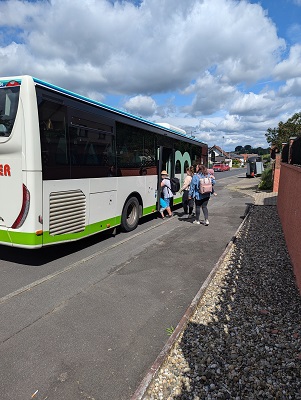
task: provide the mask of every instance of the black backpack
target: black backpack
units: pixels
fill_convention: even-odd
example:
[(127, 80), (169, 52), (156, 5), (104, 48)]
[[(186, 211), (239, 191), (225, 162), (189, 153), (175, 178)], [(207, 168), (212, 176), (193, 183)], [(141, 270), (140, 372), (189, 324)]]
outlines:
[(170, 188), (174, 196), (180, 189), (180, 182), (178, 178), (175, 177), (170, 179)]

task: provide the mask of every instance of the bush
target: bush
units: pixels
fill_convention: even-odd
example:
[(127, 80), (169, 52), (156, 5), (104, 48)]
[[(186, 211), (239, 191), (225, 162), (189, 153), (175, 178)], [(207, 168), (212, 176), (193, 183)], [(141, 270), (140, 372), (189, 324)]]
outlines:
[(267, 167), (263, 172), (261, 176), (261, 180), (258, 186), (259, 189), (266, 190), (272, 190), (273, 186), (272, 173), (272, 167)]
[(232, 167), (237, 168), (241, 166), (241, 164), (239, 160), (235, 159), (233, 160), (232, 161)]

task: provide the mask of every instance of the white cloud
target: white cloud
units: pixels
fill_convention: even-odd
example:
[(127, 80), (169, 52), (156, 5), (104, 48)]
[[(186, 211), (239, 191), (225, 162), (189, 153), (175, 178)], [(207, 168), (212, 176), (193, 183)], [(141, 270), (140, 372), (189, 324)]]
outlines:
[(157, 107), (156, 103), (151, 97), (147, 96), (138, 95), (138, 96), (133, 97), (128, 100), (124, 103), (124, 108), (130, 112), (136, 114), (140, 115), (145, 117), (153, 115), (156, 111)]
[[(80, 69), (83, 77), (92, 84), (98, 83), (98, 89), (115, 93), (160, 92), (186, 86), (199, 74), (216, 63), (225, 80), (235, 82), (242, 80), (253, 81), (263, 74), (267, 74), (276, 61), (275, 54), (284, 43), (277, 37), (275, 28), (266, 18), (259, 5), (242, 2), (219, 0), (192, 0), (180, 1), (168, 0), (164, 2), (160, 0), (144, 1), (139, 8), (128, 1), (111, 4), (105, 0), (89, 1), (71, 0), (28, 3), (14, 0), (7, 2), (0, 2), (0, 13), (7, 15), (2, 25), (16, 26), (23, 31), (27, 52), (21, 63), (17, 53), (14, 58), (16, 65), (31, 69), (31, 74), (42, 73), (45, 68), (45, 74), (52, 80), (65, 82), (65, 73), (67, 69), (71, 76)], [(215, 29), (220, 25), (224, 29)]]
[(223, 121), (222, 120), (218, 127), (218, 128), (223, 131), (228, 131), (230, 132), (235, 131), (237, 132), (240, 128), (241, 130), (242, 126), (239, 116), (235, 115), (227, 115)]
[(234, 101), (230, 108), (231, 113), (242, 115), (262, 115), (263, 110), (270, 109), (273, 105), (274, 99), (269, 96), (266, 93), (262, 94), (258, 94), (251, 93), (247, 94), (241, 95), (238, 99)]
[(209, 120), (204, 119), (200, 121), (199, 126), (200, 130), (210, 130), (215, 129), (217, 125), (217, 124), (213, 122), (215, 121)]
[(184, 108), (184, 111), (188, 112), (194, 115), (207, 115), (222, 109), (230, 102), (233, 98), (235, 94), (235, 89), (234, 87), (222, 82), (219, 76), (215, 77), (207, 71), (206, 71), (202, 77), (198, 78), (196, 82), (192, 84), (183, 91), (183, 94), (188, 94), (195, 93), (195, 96), (190, 106)]
[(279, 89), (279, 94), (282, 96), (292, 96), (301, 97), (301, 77), (293, 79), (291, 79), (287, 80), (286, 84)]
[[(200, 136), (217, 138), (226, 132), (228, 136), (227, 143), (237, 140), (233, 135), (262, 138), (262, 145), (266, 145), (264, 135), (266, 128), (277, 126), (280, 118), (296, 111), (300, 96), (301, 29), (298, 22), (290, 27), (289, 34), (296, 39), (285, 60), (286, 42), (277, 36), (277, 27), (259, 4), (252, 4), (245, 0), (142, 0), (138, 7), (133, 0), (116, 1), (98, 0), (56, 0), (40, 1), (10, 0), (0, 2), (0, 15), (6, 15), (0, 21), (0, 76), (29, 74), (98, 100), (105, 102), (107, 96), (116, 96), (116, 105), (127, 99), (123, 105), (129, 112), (178, 126), (186, 130), (201, 129)], [(277, 78), (280, 83), (270, 82), (260, 91), (255, 85), (259, 82), (267, 82)], [(300, 6), (300, 0), (294, 2)]]
[(289, 57), (275, 66), (273, 72), (273, 74), (277, 79), (282, 80), (286, 80), (292, 78), (299, 77), (300, 75), (301, 52), (301, 45), (299, 44), (291, 47), (289, 55)]

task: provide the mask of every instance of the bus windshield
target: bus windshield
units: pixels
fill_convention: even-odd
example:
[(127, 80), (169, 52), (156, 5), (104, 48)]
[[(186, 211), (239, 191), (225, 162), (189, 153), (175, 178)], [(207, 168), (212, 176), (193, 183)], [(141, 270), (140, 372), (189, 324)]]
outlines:
[(16, 115), (19, 97), (20, 86), (16, 86), (14, 87), (6, 87), (0, 88), (0, 137), (9, 137), (11, 133), (14, 123)]

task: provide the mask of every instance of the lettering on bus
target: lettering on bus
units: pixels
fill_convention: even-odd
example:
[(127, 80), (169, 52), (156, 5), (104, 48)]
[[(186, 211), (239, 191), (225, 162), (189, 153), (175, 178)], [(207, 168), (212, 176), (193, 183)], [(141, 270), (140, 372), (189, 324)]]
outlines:
[(0, 164), (0, 176), (11, 176), (11, 170), (10, 165), (6, 164)]

